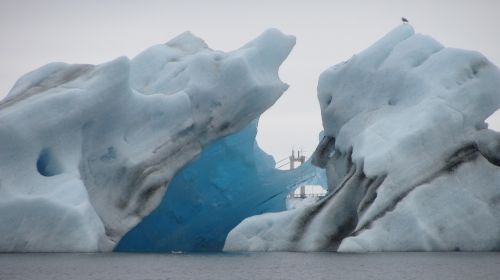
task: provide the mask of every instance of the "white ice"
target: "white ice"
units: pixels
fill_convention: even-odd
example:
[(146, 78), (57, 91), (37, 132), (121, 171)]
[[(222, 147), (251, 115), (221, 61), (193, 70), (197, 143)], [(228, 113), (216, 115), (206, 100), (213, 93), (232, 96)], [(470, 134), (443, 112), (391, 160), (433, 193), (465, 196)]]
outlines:
[(500, 107), (500, 70), (478, 52), (447, 48), (430, 37), (415, 33), (411, 25), (405, 24), (398, 27), (363, 52), (325, 71), (319, 79), (318, 96), (321, 108), (325, 137), (318, 147), (315, 156), (315, 164), (326, 168), (330, 193), (326, 198), (311, 206), (286, 212), (256, 216), (247, 219), (229, 233), (224, 250), (306, 250), (360, 251), (407, 250), (500, 250), (500, 133), (488, 129), (485, 120)]
[(124, 234), (157, 206), (174, 174), (197, 155), (204, 146), (217, 139), (243, 128), (273, 104), (288, 87), (278, 79), (278, 68), (295, 44), (295, 38), (274, 30), (269, 30), (238, 50), (227, 52), (210, 50), (202, 40), (189, 33), (184, 33), (165, 44), (153, 46), (131, 60), (122, 57), (101, 65), (73, 65), (62, 63), (51, 63), (21, 77), (0, 105), (0, 225), (0, 251), (110, 251)]

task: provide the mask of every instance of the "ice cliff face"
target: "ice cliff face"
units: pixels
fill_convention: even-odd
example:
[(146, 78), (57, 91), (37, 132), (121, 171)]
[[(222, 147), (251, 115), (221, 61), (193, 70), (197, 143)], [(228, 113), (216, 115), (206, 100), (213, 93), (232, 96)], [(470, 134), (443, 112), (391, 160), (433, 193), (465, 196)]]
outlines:
[(330, 194), (310, 207), (248, 218), (230, 232), (225, 244), (225, 250), (330, 250), (337, 251), (424, 250), (500, 250), (500, 134), (487, 129), (485, 119), (500, 107), (500, 70), (479, 53), (444, 47), (432, 38), (415, 33), (410, 25), (401, 25), (362, 53), (325, 71), (319, 79), (318, 94), (326, 136), (316, 150), (314, 163), (326, 169)]
[(121, 239), (115, 250), (120, 251), (162, 252), (181, 251), (221, 251), (228, 232), (245, 218), (262, 213), (284, 211), (286, 208), (285, 201), (287, 194), (300, 184), (317, 184), (326, 185), (326, 178), (323, 170), (313, 166), (308, 162), (296, 169), (289, 171), (275, 169), (275, 160), (259, 148), (255, 140), (257, 129), (257, 120), (241, 131), (216, 141), (204, 149), (199, 157), (176, 174), (159, 206)]
[(294, 46), (295, 38), (270, 29), (238, 50), (226, 53), (209, 49), (203, 41), (186, 32), (165, 44), (152, 47), (131, 60), (123, 57), (101, 65), (70, 65), (62, 63), (52, 63), (23, 76), (0, 104), (0, 225), (0, 251), (110, 251), (124, 234), (158, 206), (169, 183), (177, 171), (198, 155), (204, 146), (221, 137), (242, 129), (274, 103), (288, 87), (278, 79), (278, 68)]

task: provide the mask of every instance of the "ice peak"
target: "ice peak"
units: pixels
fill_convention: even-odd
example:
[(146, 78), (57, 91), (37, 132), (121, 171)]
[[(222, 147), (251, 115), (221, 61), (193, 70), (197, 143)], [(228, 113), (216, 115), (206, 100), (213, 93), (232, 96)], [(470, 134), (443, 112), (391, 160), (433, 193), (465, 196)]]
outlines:
[(280, 65), (286, 58), (289, 54), (293, 48), (296, 42), (295, 36), (287, 35), (283, 33), (277, 29), (272, 28), (265, 31), (260, 35), (250, 42), (244, 45), (242, 48), (255, 48), (259, 50), (258, 58), (260, 62), (266, 62), (263, 64), (270, 66), (271, 68), (275, 68)]
[(208, 47), (204, 40), (198, 37), (189, 31), (185, 31), (177, 36), (166, 43), (164, 44), (166, 45), (174, 48), (178, 48), (188, 53), (194, 53), (203, 49), (207, 49)]

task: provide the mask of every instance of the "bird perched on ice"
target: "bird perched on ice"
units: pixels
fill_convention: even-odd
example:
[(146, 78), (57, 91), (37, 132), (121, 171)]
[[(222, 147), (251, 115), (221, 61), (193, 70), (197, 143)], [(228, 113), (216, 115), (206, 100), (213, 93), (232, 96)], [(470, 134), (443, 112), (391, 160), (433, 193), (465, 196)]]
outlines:
[(403, 23), (408, 23), (409, 21), (404, 17), (401, 18), (401, 19)]

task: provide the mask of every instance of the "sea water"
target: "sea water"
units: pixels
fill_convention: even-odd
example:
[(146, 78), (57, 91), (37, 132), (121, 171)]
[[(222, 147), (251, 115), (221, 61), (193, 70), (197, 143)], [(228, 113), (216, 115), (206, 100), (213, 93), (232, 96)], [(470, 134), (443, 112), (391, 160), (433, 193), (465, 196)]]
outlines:
[(157, 280), (172, 279), (215, 279), (219, 280), (250, 279), (368, 279), (372, 280), (379, 279), (438, 279), (442, 280), (461, 279), (500, 279), (500, 253), (479, 253), (457, 252), (435, 253), (380, 253), (358, 254), (330, 253), (302, 253), (283, 252), (279, 253), (207, 253), (147, 254), (125, 253), (87, 254), (47, 253), (19, 254), (0, 254), (0, 280), (33, 279), (41, 280), (46, 279), (83, 279), (87, 280), (114, 279), (126, 280), (131, 279)]

